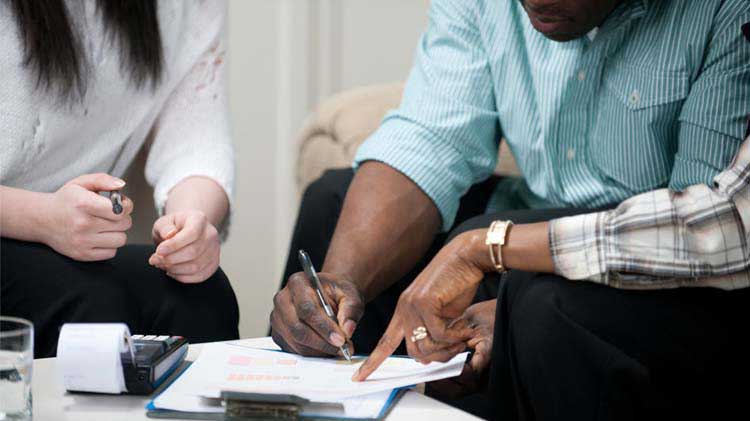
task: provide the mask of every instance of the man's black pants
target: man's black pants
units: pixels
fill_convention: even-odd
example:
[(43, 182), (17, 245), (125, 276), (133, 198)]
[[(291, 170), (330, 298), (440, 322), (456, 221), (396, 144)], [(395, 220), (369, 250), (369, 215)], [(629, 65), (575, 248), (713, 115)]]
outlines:
[(41, 244), (2, 239), (0, 250), (0, 311), (4, 315), (20, 317), (33, 321), (35, 329), (35, 358), (55, 356), (59, 330), (64, 322), (122, 322), (128, 325), (132, 333), (178, 335), (186, 337), (191, 343), (235, 339), (239, 337), (238, 330), (239, 312), (236, 298), (227, 278), (221, 270), (201, 284), (183, 284), (166, 276), (162, 271), (148, 265), (147, 259), (155, 251), (153, 246), (126, 246), (118, 250), (116, 258), (100, 262), (78, 262), (61, 255)]
[[(686, 288), (654, 291), (624, 291), (587, 282), (573, 282), (557, 276), (510, 271), (497, 286), (497, 277), (487, 277), (475, 300), (498, 298), (493, 351), (486, 401), (491, 410), (480, 415), (503, 420), (527, 419), (552, 420), (720, 419), (727, 415), (737, 418), (748, 417), (743, 398), (750, 373), (750, 348), (746, 343), (750, 289), (731, 291)], [(439, 235), (430, 251), (413, 271), (368, 305), (353, 340), (358, 352), (368, 352), (375, 344), (387, 325), (399, 295), (445, 241), (466, 230), (488, 226), (493, 219), (510, 219), (519, 224), (548, 220), (586, 210), (552, 210), (514, 211), (470, 217), (481, 213), (494, 184), (489, 182), (474, 188), (464, 198), (456, 227), (447, 238)], [(291, 257), (302, 247), (312, 255), (316, 265), (322, 265), (352, 174), (351, 170), (328, 171), (308, 188), (304, 196), (291, 247)], [(285, 277), (300, 270), (295, 258), (289, 258)]]

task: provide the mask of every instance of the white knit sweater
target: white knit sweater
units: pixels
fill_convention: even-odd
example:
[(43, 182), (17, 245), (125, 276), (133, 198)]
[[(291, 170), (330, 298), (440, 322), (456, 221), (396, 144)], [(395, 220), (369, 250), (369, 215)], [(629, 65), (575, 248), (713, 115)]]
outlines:
[(119, 51), (108, 39), (93, 0), (68, 0), (66, 4), (81, 38), (91, 70), (83, 102), (60, 106), (55, 97), (35, 89), (35, 76), (23, 64), (23, 49), (15, 21), (7, 2), (0, 1), (0, 184), (39, 192), (52, 192), (71, 179), (85, 173), (104, 172), (121, 177), (146, 140), (150, 143), (146, 167), (146, 179), (154, 188), (157, 207), (162, 210), (170, 188), (191, 174), (209, 177), (223, 187), (231, 201), (234, 181), (234, 168), (225, 85), (225, 52), (222, 40), (227, 5), (221, 0), (159, 0), (159, 20), (164, 52), (165, 66), (162, 81), (156, 90), (135, 88), (127, 75), (121, 71)]

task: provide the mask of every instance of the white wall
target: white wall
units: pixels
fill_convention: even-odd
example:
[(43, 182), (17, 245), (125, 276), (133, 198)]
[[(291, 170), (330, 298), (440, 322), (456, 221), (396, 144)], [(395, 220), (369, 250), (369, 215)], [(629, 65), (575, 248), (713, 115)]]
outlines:
[(242, 337), (264, 335), (268, 309), (267, 303), (273, 294), (278, 277), (275, 265), (278, 236), (275, 231), (275, 170), (277, 135), (276, 123), (279, 79), (277, 60), (279, 47), (277, 10), (277, 1), (230, 1), (228, 41), (230, 105), (237, 162), (237, 179), (235, 203), (230, 236), (222, 251), (222, 266), (231, 280), (241, 308), (241, 333)]
[(230, 238), (223, 249), (222, 266), (231, 279), (241, 307), (240, 333), (243, 337), (265, 335), (273, 296), (278, 286), (286, 256), (289, 238), (297, 210), (297, 191), (292, 179), (296, 153), (294, 135), (318, 100), (340, 90), (362, 85), (404, 79), (408, 73), (417, 39), (426, 22), (427, 0), (230, 0), (228, 35), (231, 109), (237, 157), (238, 180), (236, 204)]
[[(278, 287), (298, 206), (298, 194), (293, 178), (297, 148), (294, 138), (304, 119), (321, 99), (341, 90), (368, 84), (401, 80), (407, 75), (418, 36), (425, 24), (428, 0), (229, 0), (228, 41), (230, 106), (237, 163), (237, 188), (229, 239), (223, 248), (221, 265), (230, 278), (241, 308), (240, 334), (244, 337), (266, 335), (273, 296)], [(151, 193), (144, 188), (128, 190), (141, 209), (135, 214), (136, 228), (129, 241), (136, 242), (150, 241), (150, 227), (155, 215), (151, 208)], [(142, 166), (135, 165), (127, 177), (130, 186), (143, 185)]]
[(405, 78), (411, 65), (418, 38), (426, 25), (429, 0), (339, 0), (341, 19), (338, 24), (342, 29), (339, 43), (341, 53), (340, 64), (340, 83), (336, 88), (345, 89), (368, 84), (401, 80)]

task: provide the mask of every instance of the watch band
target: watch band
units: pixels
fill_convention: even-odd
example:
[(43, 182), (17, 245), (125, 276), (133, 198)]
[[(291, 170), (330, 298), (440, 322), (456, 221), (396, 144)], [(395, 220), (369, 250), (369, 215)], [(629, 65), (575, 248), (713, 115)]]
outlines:
[(508, 220), (504, 221), (493, 221), (488, 230), (486, 236), (485, 243), (488, 247), (491, 260), (498, 273), (504, 273), (506, 270), (503, 264), (501, 251), (502, 247), (506, 242), (507, 233), (509, 228), (513, 225), (512, 221)]

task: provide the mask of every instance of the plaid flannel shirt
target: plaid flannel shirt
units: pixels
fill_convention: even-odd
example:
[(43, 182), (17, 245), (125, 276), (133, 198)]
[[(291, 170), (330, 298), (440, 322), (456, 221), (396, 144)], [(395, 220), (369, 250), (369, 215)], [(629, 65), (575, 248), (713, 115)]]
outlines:
[(613, 210), (557, 219), (550, 223), (549, 235), (551, 250), (557, 273), (571, 280), (587, 280), (623, 289), (654, 289), (684, 287), (714, 287), (729, 290), (750, 287), (750, 248), (748, 244), (750, 233), (750, 125), (747, 138), (741, 146), (730, 167), (715, 177), (713, 186), (695, 184), (680, 192), (663, 189), (647, 192), (628, 199)]
[[(712, 287), (731, 290), (750, 286), (750, 252), (747, 239), (750, 234), (750, 119), (744, 141), (729, 168), (715, 177), (713, 186), (693, 185), (681, 192), (662, 189), (641, 194), (624, 201), (614, 210), (558, 219), (550, 222), (549, 237), (556, 273), (572, 280), (586, 280), (624, 289), (654, 289), (684, 287)], [(750, 22), (741, 26), (745, 38), (750, 42)]]

